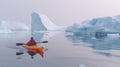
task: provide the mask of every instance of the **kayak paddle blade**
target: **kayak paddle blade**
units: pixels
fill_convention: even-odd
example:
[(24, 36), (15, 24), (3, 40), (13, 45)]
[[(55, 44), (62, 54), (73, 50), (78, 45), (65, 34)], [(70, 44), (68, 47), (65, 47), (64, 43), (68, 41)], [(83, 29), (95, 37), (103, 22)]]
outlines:
[(48, 43), (48, 41), (43, 41), (40, 43)]
[(20, 46), (25, 44), (24, 43), (16, 43), (16, 46)]
[(23, 52), (16, 52), (16, 55), (23, 55), (25, 53)]

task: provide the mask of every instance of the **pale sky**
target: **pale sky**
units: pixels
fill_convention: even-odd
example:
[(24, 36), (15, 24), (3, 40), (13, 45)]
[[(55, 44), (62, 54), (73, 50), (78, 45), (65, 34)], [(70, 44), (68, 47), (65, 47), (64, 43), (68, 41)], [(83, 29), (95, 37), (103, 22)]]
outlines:
[(0, 20), (17, 21), (22, 22), (26, 22), (24, 23), (30, 24), (31, 20), (31, 13), (35, 11), (35, 12), (39, 12), (47, 15), (55, 24), (60, 25), (72, 25), (74, 23), (78, 23), (85, 20), (93, 18), (100, 17), (111, 16), (120, 15), (120, 0), (0, 0)]

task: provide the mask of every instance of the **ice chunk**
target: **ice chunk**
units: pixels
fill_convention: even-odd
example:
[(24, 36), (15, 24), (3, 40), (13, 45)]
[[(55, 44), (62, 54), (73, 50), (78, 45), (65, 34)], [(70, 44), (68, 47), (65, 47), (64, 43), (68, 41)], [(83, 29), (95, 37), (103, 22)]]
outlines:
[(79, 67), (86, 67), (86, 66), (82, 64), (81, 63)]

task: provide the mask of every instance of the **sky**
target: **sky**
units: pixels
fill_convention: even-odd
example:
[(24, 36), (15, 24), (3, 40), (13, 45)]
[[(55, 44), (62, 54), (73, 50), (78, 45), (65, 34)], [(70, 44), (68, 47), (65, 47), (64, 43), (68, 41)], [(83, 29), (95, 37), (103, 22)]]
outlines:
[(23, 22), (29, 25), (31, 21), (31, 13), (33, 12), (37, 12), (42, 13), (49, 17), (53, 23), (57, 24), (58, 25), (71, 25), (75, 23), (79, 23), (85, 20), (86, 20), (99, 17), (113, 16), (120, 15), (120, 0), (0, 0), (0, 21), (5, 20), (10, 21)]

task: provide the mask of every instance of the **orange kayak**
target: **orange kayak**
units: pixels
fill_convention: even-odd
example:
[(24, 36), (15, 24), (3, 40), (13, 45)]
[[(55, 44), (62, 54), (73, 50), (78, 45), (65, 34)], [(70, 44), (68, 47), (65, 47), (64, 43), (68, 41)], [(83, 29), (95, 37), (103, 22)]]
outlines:
[(23, 47), (30, 51), (34, 51), (41, 55), (43, 58), (44, 56), (44, 48), (43, 47), (35, 46), (37, 45), (31, 46), (23, 45)]

